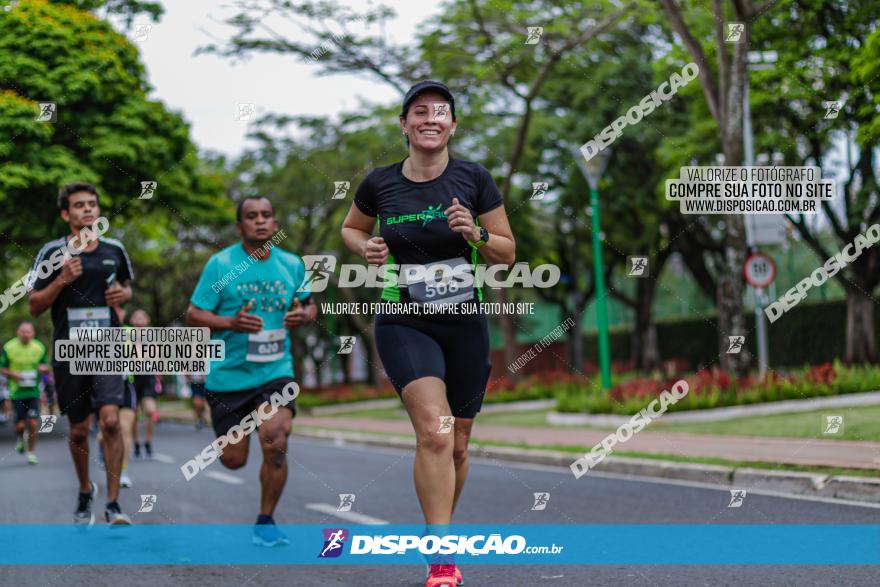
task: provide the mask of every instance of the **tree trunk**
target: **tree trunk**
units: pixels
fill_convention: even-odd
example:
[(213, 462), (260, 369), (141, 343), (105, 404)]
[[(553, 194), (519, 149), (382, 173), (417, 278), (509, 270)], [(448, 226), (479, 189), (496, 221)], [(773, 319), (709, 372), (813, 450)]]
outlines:
[(846, 320), (846, 344), (844, 360), (847, 364), (862, 363), (873, 363), (877, 361), (876, 345), (874, 329), (874, 302), (869, 296), (864, 294), (862, 289), (848, 288), (846, 300), (847, 315)]
[(583, 314), (585, 308), (577, 305), (573, 310), (571, 317), (574, 321), (574, 325), (568, 330), (569, 354), (570, 365), (569, 372), (580, 374), (584, 372), (584, 347), (581, 326)]
[(751, 360), (745, 343), (738, 353), (727, 353), (731, 336), (746, 336), (748, 330), (746, 326), (743, 310), (743, 279), (741, 273), (745, 258), (746, 244), (744, 224), (742, 217), (730, 215), (726, 220), (727, 241), (725, 245), (725, 264), (718, 276), (717, 302), (719, 343), (719, 362), (722, 369), (732, 374), (743, 376), (747, 374)]
[[(738, 214), (725, 215), (724, 265), (719, 272), (717, 298), (719, 345), (719, 362), (723, 370), (738, 376), (747, 375), (752, 360), (744, 343), (738, 353), (728, 353), (730, 336), (745, 336), (747, 332), (743, 310), (743, 296), (744, 280), (742, 273), (747, 247), (744, 217)], [(746, 79), (746, 55), (748, 47), (746, 42), (734, 44), (732, 66), (729, 86), (723, 95), (726, 99), (722, 129), (722, 143), (726, 166), (740, 166), (743, 162), (743, 127), (744, 119), (743, 104)], [(752, 28), (746, 23), (746, 40)]]
[(655, 294), (656, 281), (652, 279), (638, 279), (637, 296), (635, 308), (635, 323), (632, 338), (632, 357), (636, 369), (650, 371), (657, 368), (660, 361), (656, 327), (653, 320), (653, 305)]

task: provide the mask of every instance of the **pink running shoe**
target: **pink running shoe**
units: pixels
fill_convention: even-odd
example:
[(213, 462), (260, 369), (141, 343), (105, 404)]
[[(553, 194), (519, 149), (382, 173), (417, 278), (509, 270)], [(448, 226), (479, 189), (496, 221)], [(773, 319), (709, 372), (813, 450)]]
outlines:
[(426, 580), (425, 587), (456, 587), (456, 569), (455, 565), (447, 564), (431, 564), (428, 576)]

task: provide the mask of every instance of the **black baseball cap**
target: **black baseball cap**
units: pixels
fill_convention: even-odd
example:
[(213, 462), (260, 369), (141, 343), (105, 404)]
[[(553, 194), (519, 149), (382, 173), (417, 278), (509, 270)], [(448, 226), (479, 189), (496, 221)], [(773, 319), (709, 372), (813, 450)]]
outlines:
[(420, 93), (427, 91), (434, 91), (444, 96), (450, 102), (453, 121), (456, 117), (455, 110), (455, 99), (450, 89), (444, 84), (440, 82), (432, 80), (425, 80), (417, 83), (408, 90), (403, 101), (401, 116), (405, 117), (411, 104)]

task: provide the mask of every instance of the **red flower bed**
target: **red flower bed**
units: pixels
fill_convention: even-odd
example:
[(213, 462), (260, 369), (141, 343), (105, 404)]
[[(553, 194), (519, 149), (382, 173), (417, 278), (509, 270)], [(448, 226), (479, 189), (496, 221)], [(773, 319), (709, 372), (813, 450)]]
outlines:
[(806, 376), (806, 379), (814, 383), (825, 384), (831, 384), (836, 377), (836, 373), (832, 364), (830, 363), (825, 363), (820, 365), (814, 366), (810, 369)]
[[(684, 377), (689, 387), (689, 394), (696, 396), (715, 390), (726, 392), (735, 391), (738, 395), (761, 385), (768, 386), (784, 382), (797, 383), (800, 378), (794, 375), (783, 376), (775, 372), (769, 373), (764, 383), (752, 376), (736, 378), (717, 368), (700, 370), (696, 374)], [(647, 378), (637, 378), (615, 385), (609, 395), (619, 403), (634, 398), (650, 398), (657, 397), (665, 390), (669, 390), (681, 377), (663, 379)], [(836, 376), (832, 363), (826, 363), (811, 367), (800, 379), (816, 384), (831, 385)]]

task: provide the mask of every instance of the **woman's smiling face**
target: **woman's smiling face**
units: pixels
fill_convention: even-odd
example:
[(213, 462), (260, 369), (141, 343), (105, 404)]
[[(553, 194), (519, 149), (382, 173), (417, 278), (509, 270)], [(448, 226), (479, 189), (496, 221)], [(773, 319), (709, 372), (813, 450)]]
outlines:
[(435, 151), (445, 148), (457, 125), (452, 119), (451, 104), (443, 95), (435, 92), (428, 91), (418, 95), (408, 109), (406, 119), (401, 118), (401, 126), (409, 138), (411, 147), (426, 151)]

